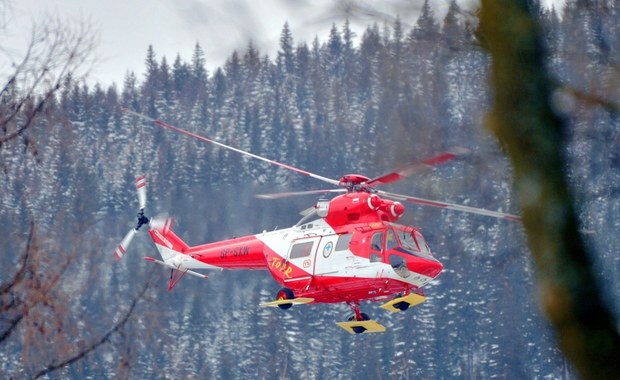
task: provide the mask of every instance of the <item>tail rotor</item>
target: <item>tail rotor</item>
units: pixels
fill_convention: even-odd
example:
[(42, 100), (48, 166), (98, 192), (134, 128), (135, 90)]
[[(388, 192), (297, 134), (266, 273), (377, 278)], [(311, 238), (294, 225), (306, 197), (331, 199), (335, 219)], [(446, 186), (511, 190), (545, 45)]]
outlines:
[(135, 181), (135, 182), (140, 209), (141, 211), (145, 209), (146, 205), (146, 178), (144, 175), (140, 175)]
[(174, 219), (166, 214), (162, 214), (152, 217), (148, 223), (150, 228), (161, 232), (166, 233), (172, 229), (174, 223)]
[(121, 241), (117, 248), (115, 250), (114, 255), (116, 260), (120, 261), (124, 255), (127, 249), (142, 226), (150, 222), (149, 218), (145, 216), (144, 212), (146, 205), (146, 177), (142, 175), (135, 180), (136, 188), (140, 209), (137, 215), (137, 223), (136, 227), (130, 230)]
[(124, 255), (128, 246), (129, 246), (138, 231), (135, 229), (131, 229), (125, 236), (120, 243), (116, 249), (114, 253), (114, 256), (117, 261), (120, 261)]

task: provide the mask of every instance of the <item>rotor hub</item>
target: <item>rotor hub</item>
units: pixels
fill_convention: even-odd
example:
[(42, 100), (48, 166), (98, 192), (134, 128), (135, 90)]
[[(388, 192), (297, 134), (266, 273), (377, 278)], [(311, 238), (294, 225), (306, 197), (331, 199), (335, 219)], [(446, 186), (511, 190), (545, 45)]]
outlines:
[(339, 181), (339, 185), (344, 188), (346, 188), (348, 192), (359, 191), (363, 191), (367, 192), (369, 190), (363, 185), (371, 179), (369, 177), (357, 174), (348, 174), (341, 177)]
[(142, 208), (139, 213), (137, 215), (137, 225), (135, 229), (138, 230), (144, 225), (149, 223), (149, 218), (144, 215), (144, 211)]

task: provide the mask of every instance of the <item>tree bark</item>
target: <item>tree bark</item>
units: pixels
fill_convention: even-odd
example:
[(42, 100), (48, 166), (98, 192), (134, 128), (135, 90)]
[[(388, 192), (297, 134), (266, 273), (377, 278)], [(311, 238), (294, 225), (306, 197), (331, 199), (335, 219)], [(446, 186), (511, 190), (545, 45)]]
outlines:
[(525, 0), (483, 0), (480, 15), (479, 36), (493, 58), (490, 79), (493, 95), (493, 105), (486, 124), (496, 135), (506, 150), (514, 166), (516, 188), (520, 199), (524, 227), (528, 237), (528, 241), (537, 269), (539, 294), (544, 311), (555, 328), (561, 350), (572, 363), (580, 376), (587, 379), (620, 378), (620, 340), (614, 316), (603, 302), (587, 249), (579, 233), (574, 201), (564, 173), (566, 165), (563, 146), (565, 121), (553, 112), (549, 102), (553, 90), (549, 76), (546, 70), (539, 26), (532, 15)]

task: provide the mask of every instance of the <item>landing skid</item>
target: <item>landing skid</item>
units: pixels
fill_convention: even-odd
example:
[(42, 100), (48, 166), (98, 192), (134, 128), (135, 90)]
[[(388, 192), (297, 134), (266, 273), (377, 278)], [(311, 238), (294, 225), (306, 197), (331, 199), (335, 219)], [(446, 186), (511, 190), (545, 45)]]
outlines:
[(314, 302), (314, 298), (307, 298), (301, 297), (299, 298), (287, 299), (283, 299), (262, 303), (259, 305), (262, 307), (278, 307), (286, 305), (291, 305), (306, 304)]
[(384, 304), (380, 305), (380, 307), (386, 310), (393, 312), (398, 312), (407, 310), (408, 308), (419, 304), (425, 301), (426, 297), (415, 293), (411, 293), (405, 296), (396, 298)]
[(373, 320), (358, 321), (354, 321), (344, 322), (337, 322), (336, 324), (352, 334), (370, 333), (379, 332), (385, 332), (386, 328), (377, 322)]
[(314, 302), (314, 298), (299, 297), (295, 297), (293, 290), (286, 287), (282, 287), (277, 293), (275, 301), (268, 302), (260, 304), (260, 306), (265, 307), (277, 307), (284, 310), (288, 309), (294, 305), (311, 303)]
[[(351, 334), (386, 332), (386, 327), (374, 320), (371, 320), (368, 315), (360, 311), (359, 302), (348, 302), (354, 314), (345, 322), (337, 322), (336, 324)], [(282, 309), (287, 309), (294, 305), (305, 304), (314, 302), (314, 298), (307, 298), (303, 297), (295, 298), (291, 289), (283, 288), (278, 293), (277, 300), (261, 303), (260, 307), (278, 307)], [(409, 307), (417, 305), (425, 301), (426, 297), (422, 295), (414, 293), (396, 298), (379, 306), (391, 312), (398, 312), (407, 310)]]
[(370, 319), (368, 315), (360, 311), (359, 304), (358, 302), (349, 303), (349, 305), (353, 310), (354, 314), (347, 322), (337, 322), (336, 324), (352, 334), (370, 333), (379, 332), (385, 332), (387, 329), (376, 321)]

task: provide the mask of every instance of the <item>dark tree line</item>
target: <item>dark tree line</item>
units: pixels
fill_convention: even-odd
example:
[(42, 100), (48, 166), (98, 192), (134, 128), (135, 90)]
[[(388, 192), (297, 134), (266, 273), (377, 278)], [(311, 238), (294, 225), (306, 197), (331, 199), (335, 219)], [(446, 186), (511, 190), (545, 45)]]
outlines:
[[(574, 376), (537, 307), (533, 269), (520, 225), (468, 215), (410, 206), (403, 222), (420, 226), (446, 271), (427, 291), (428, 302), (404, 314), (387, 315), (374, 305), (364, 305), (365, 310), (388, 327), (389, 333), (353, 338), (332, 323), (344, 319), (348, 309), (340, 304), (294, 309), (287, 313), (260, 309), (255, 305), (272, 298), (277, 286), (267, 273), (213, 272), (206, 283), (187, 278), (170, 293), (165, 292), (166, 273), (143, 263), (140, 256), (154, 254), (147, 238), (141, 236), (122, 263), (115, 263), (111, 252), (133, 221), (136, 205), (132, 179), (145, 172), (149, 179), (149, 213), (169, 212), (177, 216), (177, 231), (191, 244), (291, 225), (298, 221), (297, 212), (315, 202), (313, 198), (267, 203), (253, 199), (254, 193), (314, 189), (322, 184), (144, 124), (120, 110), (127, 107), (240, 148), (332, 178), (351, 172), (375, 175), (454, 146), (471, 148), (471, 156), (399, 184), (392, 191), (511, 212), (520, 209), (512, 192), (511, 169), (496, 142), (481, 128), (492, 98), (486, 80), (491, 62), (471, 18), (453, 1), (446, 16), (438, 21), (427, 2), (414, 26), (408, 30), (398, 18), (391, 25), (372, 25), (356, 36), (348, 22), (333, 26), (326, 39), (295, 44), (294, 33), (286, 23), (280, 35), (280, 48), (275, 58), (263, 54), (250, 42), (244, 51), (233, 52), (222, 67), (207, 71), (207, 58), (198, 42), (190, 59), (158, 57), (156, 45), (147, 47), (144, 76), (127, 75), (120, 86), (88, 85), (68, 77), (18, 140), (2, 144), (0, 162), (4, 167), (0, 233), (11, 237), (1, 261), (7, 267), (20, 268), (19, 253), (28, 250), (28, 230), (34, 231), (40, 245), (57, 247), (33, 272), (62, 273), (51, 302), (62, 299), (63, 330), (57, 337), (33, 324), (53, 311), (43, 306), (36, 315), (25, 312), (11, 337), (0, 344), (0, 374), (33, 376), (54, 370), (66, 375), (153, 377), (160, 373), (177, 377), (241, 378), (248, 377), (317, 378), (352, 377), (506, 378)], [(620, 14), (614, 6), (602, 11), (571, 1), (560, 17), (553, 9), (538, 12), (550, 53), (546, 63), (562, 87), (555, 97), (571, 126), (566, 135), (567, 172), (581, 205), (577, 212), (593, 244), (613, 310), (620, 309), (614, 229), (620, 213), (617, 188), (618, 120), (613, 95), (617, 94), (618, 24)], [(88, 352), (77, 361), (42, 348), (35, 338), (40, 336), (70, 352)], [(23, 154), (25, 138), (37, 142), (37, 155)], [(130, 303), (145, 284), (153, 283), (136, 303)], [(27, 114), (19, 111), (14, 120), (27, 120)], [(129, 306), (133, 317), (123, 321)], [(2, 314), (3, 327), (11, 314)]]

